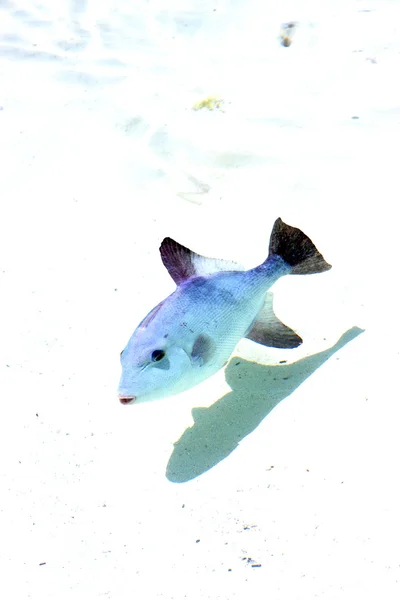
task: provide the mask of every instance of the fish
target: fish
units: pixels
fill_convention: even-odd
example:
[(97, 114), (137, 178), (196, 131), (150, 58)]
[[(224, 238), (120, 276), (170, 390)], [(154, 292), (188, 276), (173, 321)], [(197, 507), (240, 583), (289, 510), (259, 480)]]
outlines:
[(280, 321), (273, 312), (271, 287), (281, 276), (321, 273), (331, 268), (309, 237), (298, 228), (288, 225), (279, 218), (274, 223), (270, 237), (268, 256), (264, 262), (254, 268), (246, 270), (235, 262), (201, 256), (168, 237), (163, 240), (159, 249), (162, 261), (176, 285), (175, 291), (153, 308), (138, 325), (120, 356), (122, 370), (118, 390), (119, 401), (124, 405), (134, 404), (166, 398), (181, 393), (201, 383), (226, 365), (240, 340), (246, 338), (265, 346), (288, 349), (297, 348), (302, 342), (302, 338), (292, 329)]

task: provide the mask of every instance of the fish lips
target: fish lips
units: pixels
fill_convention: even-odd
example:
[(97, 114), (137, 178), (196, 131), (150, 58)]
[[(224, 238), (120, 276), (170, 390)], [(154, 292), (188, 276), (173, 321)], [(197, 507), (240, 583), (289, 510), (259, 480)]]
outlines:
[(124, 405), (133, 404), (136, 400), (137, 399), (136, 396), (120, 395), (119, 396), (119, 401)]

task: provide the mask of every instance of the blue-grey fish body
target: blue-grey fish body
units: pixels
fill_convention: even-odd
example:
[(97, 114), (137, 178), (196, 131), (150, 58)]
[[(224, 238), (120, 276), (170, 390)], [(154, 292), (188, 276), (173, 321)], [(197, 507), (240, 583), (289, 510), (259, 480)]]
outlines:
[(223, 367), (229, 359), (239, 341), (245, 336), (264, 345), (285, 348), (295, 348), (303, 341), (296, 333), (278, 320), (272, 310), (271, 295), (267, 290), (282, 276), (288, 274), (301, 274), (321, 272), (330, 268), (309, 238), (298, 229), (288, 226), (279, 219), (275, 223), (271, 236), (269, 256), (264, 263), (253, 269), (245, 271), (233, 263), (199, 256), (167, 237), (160, 247), (161, 257), (170, 274), (179, 287), (149, 313), (138, 326), (121, 355), (122, 373), (119, 388), (119, 398), (123, 404), (135, 403), (163, 398), (186, 390), (206, 379)]

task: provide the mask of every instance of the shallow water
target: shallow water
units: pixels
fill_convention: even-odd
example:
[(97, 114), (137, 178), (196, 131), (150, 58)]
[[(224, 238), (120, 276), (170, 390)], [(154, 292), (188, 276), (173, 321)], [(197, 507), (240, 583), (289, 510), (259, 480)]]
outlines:
[[(0, 391), (5, 405), (1, 425), (0, 516), (2, 585), (7, 598), (174, 598), (355, 598), (398, 598), (399, 564), (393, 541), (399, 536), (397, 471), (399, 410), (396, 395), (398, 366), (396, 281), (398, 133), (400, 123), (398, 3), (369, 1), (280, 3), (222, 1), (163, 4), (156, 2), (32, 2), (0, 2), (0, 359)], [(254, 266), (266, 257), (271, 226), (277, 216), (308, 233), (334, 269), (323, 275), (284, 278), (273, 289), (277, 315), (302, 335), (305, 344), (293, 351), (267, 349), (242, 340), (226, 370), (178, 398), (130, 408), (118, 404), (119, 353), (142, 316), (174, 288), (157, 255), (160, 239), (169, 235), (197, 252)], [(291, 46), (283, 48), (279, 38), (282, 23), (297, 22)]]

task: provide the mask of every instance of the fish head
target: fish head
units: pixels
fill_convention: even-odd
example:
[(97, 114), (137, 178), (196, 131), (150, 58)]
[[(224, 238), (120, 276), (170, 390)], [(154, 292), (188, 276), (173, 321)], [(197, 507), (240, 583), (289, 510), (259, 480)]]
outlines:
[(183, 380), (188, 378), (192, 366), (191, 359), (186, 350), (177, 343), (173, 342), (166, 337), (155, 336), (153, 331), (140, 331), (138, 336), (136, 331), (121, 354), (121, 362), (122, 372), (118, 392), (121, 404), (130, 404), (156, 400), (178, 392)]
[(222, 366), (218, 361), (217, 345), (212, 337), (203, 329), (201, 316), (190, 306), (185, 312), (182, 307), (182, 296), (180, 288), (154, 307), (138, 326), (121, 353), (122, 372), (118, 392), (122, 404), (140, 403), (163, 398), (185, 391), (205, 379)]

